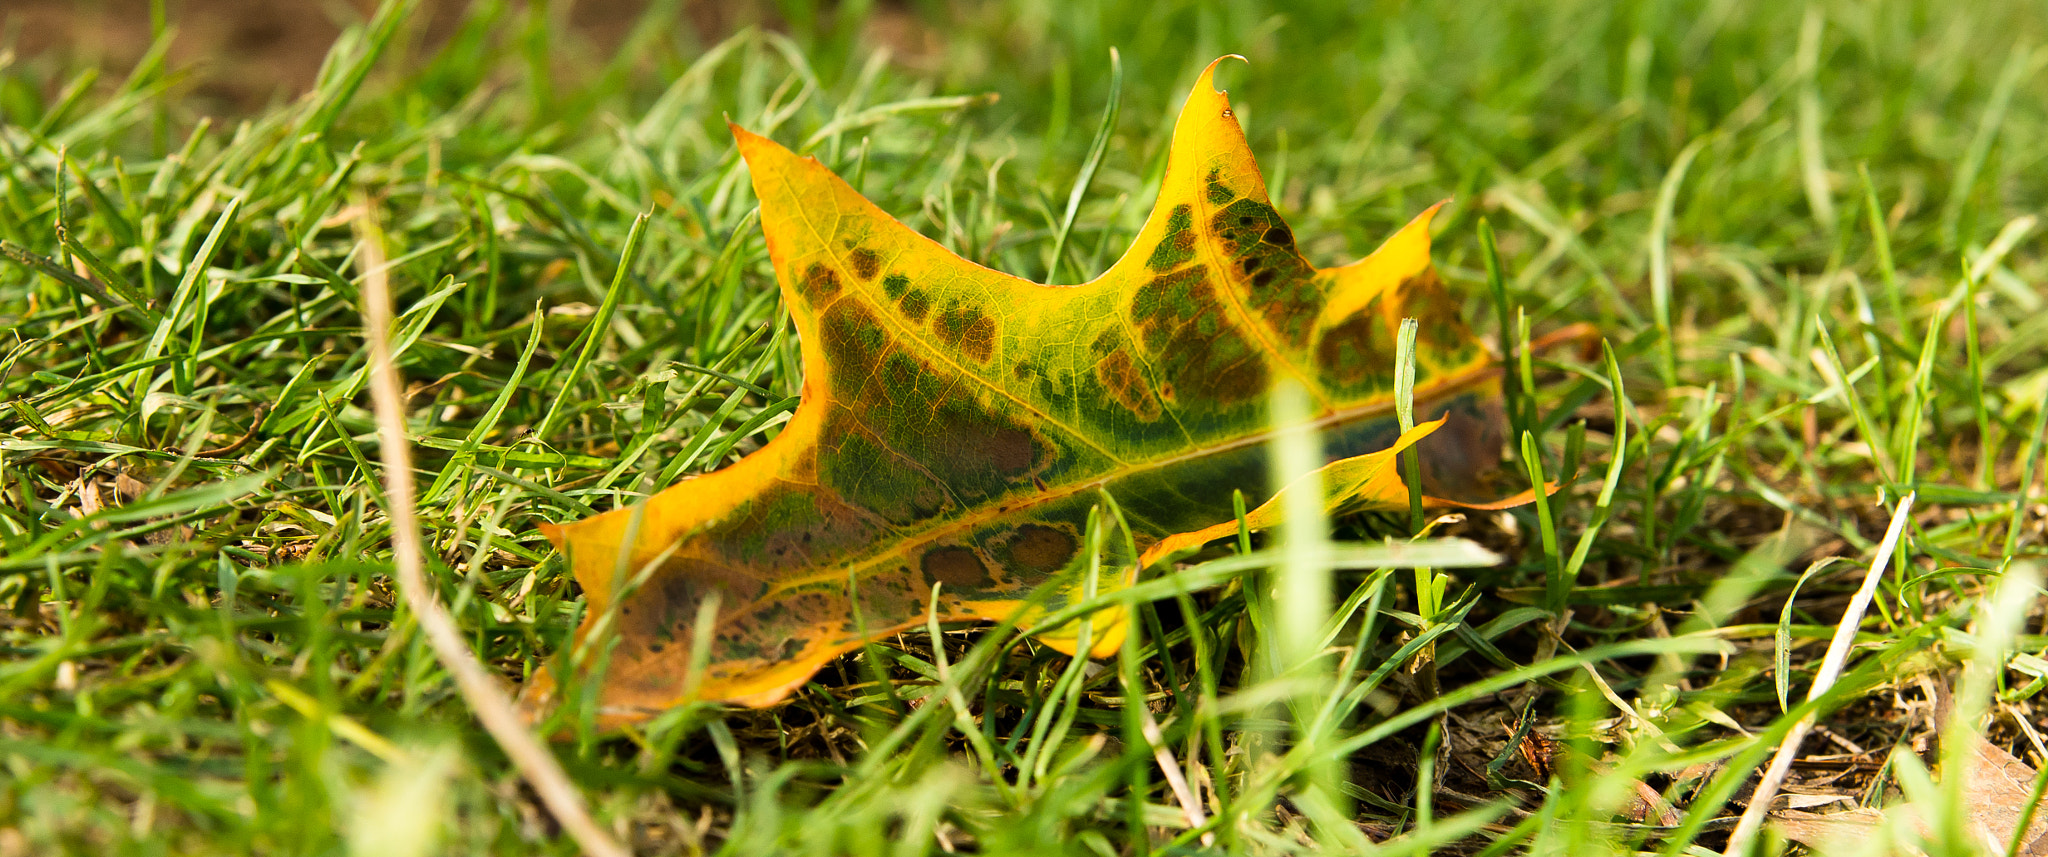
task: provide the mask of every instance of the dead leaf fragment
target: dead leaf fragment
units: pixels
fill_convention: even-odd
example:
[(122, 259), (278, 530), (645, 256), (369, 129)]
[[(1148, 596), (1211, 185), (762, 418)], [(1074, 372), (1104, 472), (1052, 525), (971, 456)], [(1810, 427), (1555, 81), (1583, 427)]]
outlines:
[(1862, 839), (1874, 833), (1885, 820), (1885, 813), (1871, 808), (1860, 808), (1843, 812), (1823, 814), (1797, 810), (1778, 810), (1770, 813), (1770, 825), (1787, 839), (1805, 845), (1819, 853), (1849, 853), (1860, 845)]
[[(1987, 853), (2003, 854), (2009, 846), (2032, 792), (2036, 769), (1972, 731), (1964, 739), (1971, 745), (1964, 794), (1966, 831)], [(1843, 812), (1819, 814), (1792, 809), (1772, 811), (1770, 823), (1789, 839), (1805, 844), (1821, 853), (1865, 852), (1862, 840), (1873, 834), (1887, 818), (1899, 818), (1923, 839), (1932, 831), (1918, 816), (1912, 805), (1902, 804), (1883, 809), (1861, 808)], [(2021, 857), (2048, 857), (2048, 820), (2037, 810), (2022, 840)]]
[[(2032, 793), (2036, 770), (2000, 747), (1971, 732), (1968, 780), (1965, 786), (1967, 824), (1970, 833), (1994, 853), (2003, 853), (2011, 842)], [(2021, 855), (2048, 855), (2048, 813), (2036, 810), (2022, 839)]]

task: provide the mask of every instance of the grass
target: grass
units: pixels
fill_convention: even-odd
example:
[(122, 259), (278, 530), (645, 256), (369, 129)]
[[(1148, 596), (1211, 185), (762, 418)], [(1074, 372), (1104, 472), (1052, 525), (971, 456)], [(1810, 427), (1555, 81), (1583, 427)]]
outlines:
[[(1247, 55), (1224, 79), (1304, 253), (1323, 265), (1359, 256), (1426, 205), (1448, 196), (1434, 255), (1480, 328), (1517, 344), (1578, 321), (1598, 326), (1609, 354), (1511, 352), (1512, 465), (1575, 484), (1542, 504), (1446, 527), (1509, 554), (1499, 567), (1395, 572), (1360, 538), (1409, 521), (1341, 521), (1328, 551), (1254, 545), (1134, 590), (1143, 629), (1114, 664), (1076, 663), (983, 627), (911, 634), (830, 666), (787, 706), (757, 712), (690, 706), (620, 735), (591, 734), (566, 716), (554, 750), (602, 824), (642, 853), (1241, 852), (1718, 853), (1757, 769), (1805, 716), (1819, 724), (1790, 782), (1875, 807), (1906, 798), (1932, 808), (1929, 853), (1967, 853), (1965, 780), (1923, 768), (1938, 687), (1954, 682), (1964, 725), (2040, 767), (2048, 646), (2033, 585), (2044, 550), (2041, 457), (2048, 414), (2048, 270), (2033, 219), (2047, 203), (2048, 31), (2029, 3), (1475, 3), (1384, 6), (1193, 2), (785, 7), (782, 26), (702, 44), (672, 23), (680, 3), (657, 2), (615, 55), (598, 55), (541, 11), (479, 0), (444, 43), (425, 43), (398, 2), (347, 32), (309, 95), (245, 117), (198, 117), (186, 105), (192, 74), (151, 57), (104, 77), (0, 50), (0, 625), (0, 853), (574, 853), (456, 691), (397, 595), (363, 328), (360, 230), (382, 224), (430, 576), (478, 656), (517, 683), (561, 649), (583, 606), (563, 562), (533, 527), (612, 507), (757, 448), (793, 406), (802, 377), (723, 115), (810, 149), (892, 213), (971, 259), (1022, 275), (1085, 279), (1119, 254), (1147, 211), (1178, 98), (1214, 55)], [(1840, 681), (1803, 703), (1846, 603), (1906, 495), (1916, 497)], [(1328, 614), (1261, 594), (1332, 579)], [(930, 30), (887, 60), (879, 33)], [(1631, 810), (1647, 788), (1669, 812)]]

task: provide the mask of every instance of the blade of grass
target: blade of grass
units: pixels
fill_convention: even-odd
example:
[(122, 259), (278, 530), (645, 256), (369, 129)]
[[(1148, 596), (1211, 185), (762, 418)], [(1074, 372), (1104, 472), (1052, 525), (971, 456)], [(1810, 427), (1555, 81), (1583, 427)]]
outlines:
[(619, 303), (625, 283), (630, 279), (632, 266), (637, 257), (648, 215), (643, 213), (636, 216), (627, 234), (613, 279), (598, 310), (581, 336), (581, 347), (564, 378), (562, 387), (533, 432), (533, 436), (545, 440), (552, 437), (556, 422), (561, 418), (563, 403), (571, 398), (599, 345), (607, 336), (610, 323)]
[(1663, 179), (1658, 190), (1652, 222), (1646, 242), (1648, 251), (1653, 318), (1661, 338), (1659, 370), (1662, 381), (1667, 388), (1677, 386), (1677, 358), (1672, 316), (1672, 276), (1669, 255), (1670, 230), (1679, 190), (1693, 162), (1712, 137), (1699, 137), (1682, 149)]
[(1110, 84), (1108, 100), (1086, 157), (1071, 189), (1053, 243), (1045, 281), (1049, 284), (1059, 284), (1059, 274), (1065, 255), (1065, 249), (1081, 204), (1103, 160), (1119, 114), (1123, 84), (1123, 70), (1119, 52), (1114, 46), (1109, 49), (1110, 63)]

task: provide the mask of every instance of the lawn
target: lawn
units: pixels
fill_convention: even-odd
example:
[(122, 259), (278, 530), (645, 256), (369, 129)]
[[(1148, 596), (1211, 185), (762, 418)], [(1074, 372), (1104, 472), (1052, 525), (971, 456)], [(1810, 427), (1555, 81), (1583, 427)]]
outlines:
[[(482, 0), (437, 16), (395, 0), (349, 21), (309, 91), (280, 94), (173, 61), (168, 32), (134, 65), (11, 51), (0, 11), (0, 855), (581, 853), (544, 791), (565, 782), (604, 836), (642, 854), (1721, 853), (1752, 802), (1773, 818), (1736, 853), (1795, 852), (1846, 828), (1858, 853), (1989, 854), (2034, 838), (2016, 816), (2048, 783), (2048, 606), (2038, 598), (2048, 537), (2041, 462), (2048, 419), (2048, 260), (2037, 231), (2048, 182), (2048, 19), (2030, 2), (1677, 2), (1203, 3), (785, 3), (694, 17), (665, 0), (600, 39), (559, 5)], [(617, 731), (566, 705), (523, 733), (545, 736), (561, 775), (524, 776), (434, 647), (398, 573), (416, 555), (463, 644), (512, 690), (562, 654), (589, 603), (538, 524), (568, 522), (733, 463), (783, 430), (805, 377), (728, 119), (820, 158), (886, 211), (971, 261), (1028, 278), (1078, 284), (1114, 263), (1152, 210), (1176, 113), (1202, 67), (1234, 52), (1218, 74), (1304, 257), (1324, 267), (1357, 259), (1439, 199), (1433, 258), (1470, 322), (1497, 350), (1588, 325), (1587, 347), (1507, 348), (1504, 468), (1561, 482), (1543, 502), (1432, 523), (1433, 548), (1501, 553), (1499, 565), (1411, 570), (1386, 545), (1416, 536), (1406, 513), (1337, 517), (1322, 555), (1258, 537), (1217, 544), (1134, 591), (1138, 633), (1116, 658), (1078, 662), (1006, 628), (963, 624), (900, 634), (832, 662), (779, 707), (686, 706)], [(414, 504), (393, 492), (378, 415), (409, 440)], [(1775, 802), (1751, 800), (1786, 735), (1795, 735)], [(387, 297), (395, 317), (381, 362), (365, 322)], [(1303, 637), (1318, 652), (1287, 671), (1263, 667)], [(1307, 579), (1330, 598), (1274, 599)]]

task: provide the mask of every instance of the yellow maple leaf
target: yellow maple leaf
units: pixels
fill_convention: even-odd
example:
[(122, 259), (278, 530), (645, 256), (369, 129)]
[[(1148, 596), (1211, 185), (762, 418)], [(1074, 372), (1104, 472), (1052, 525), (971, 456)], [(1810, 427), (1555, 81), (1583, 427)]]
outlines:
[[(1211, 85), (1215, 62), (1201, 74), (1177, 122), (1158, 203), (1127, 253), (1097, 280), (1077, 286), (1044, 286), (970, 263), (888, 216), (819, 163), (734, 126), (759, 202), (771, 261), (802, 344), (803, 401), (772, 442), (724, 470), (684, 480), (638, 505), (545, 530), (567, 552), (590, 605), (578, 641), (607, 623), (616, 637), (599, 691), (602, 722), (621, 724), (696, 698), (763, 706), (782, 699), (830, 659), (876, 638), (923, 623), (934, 584), (940, 620), (1013, 618), (1036, 587), (1054, 585), (1031, 611), (1054, 610), (1076, 599), (1088, 515), (1105, 489), (1118, 501), (1141, 557), (1107, 555), (1105, 589), (1128, 584), (1149, 560), (1224, 533), (1235, 489), (1263, 500), (1269, 389), (1288, 378), (1308, 392), (1331, 464), (1325, 474), (1331, 506), (1406, 508), (1409, 494), (1390, 466), (1395, 452), (1435, 432), (1421, 448), (1431, 478), (1454, 482), (1498, 463), (1498, 380), (1492, 356), (1469, 333), (1429, 261), (1429, 208), (1359, 263), (1317, 270), (1298, 254), (1292, 232), (1275, 210), (1226, 96)], [(1456, 415), (1400, 433), (1393, 417), (1396, 328), (1404, 316), (1420, 319), (1414, 394), (1419, 415)], [(1116, 651), (1122, 618), (1108, 609), (1095, 615), (1092, 655)], [(693, 640), (709, 640), (703, 675), (691, 675)], [(1077, 642), (1069, 629), (1040, 637), (1070, 653)], [(716, 596), (714, 627), (696, 628), (701, 607)], [(1260, 527), (1276, 514), (1270, 503), (1251, 516)]]

